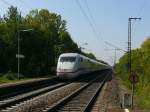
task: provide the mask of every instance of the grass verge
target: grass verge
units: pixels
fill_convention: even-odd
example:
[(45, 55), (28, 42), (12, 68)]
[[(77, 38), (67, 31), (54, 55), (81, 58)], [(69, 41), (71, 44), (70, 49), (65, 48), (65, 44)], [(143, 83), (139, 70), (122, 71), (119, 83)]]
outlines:
[[(135, 85), (135, 90), (134, 97), (135, 103), (135, 107), (139, 109), (150, 109), (150, 84), (148, 83), (142, 86), (141, 82), (140, 82), (136, 84)], [(120, 78), (119, 78), (124, 86), (130, 91), (131, 91), (132, 87), (131, 89), (131, 84), (129, 80), (125, 79), (127, 80), (124, 80)]]
[(8, 73), (4, 74), (0, 74), (0, 84), (7, 83), (14, 83), (19, 81), (28, 80), (32, 78), (27, 78), (22, 75), (20, 75), (20, 79), (18, 79), (18, 77), (16, 73)]

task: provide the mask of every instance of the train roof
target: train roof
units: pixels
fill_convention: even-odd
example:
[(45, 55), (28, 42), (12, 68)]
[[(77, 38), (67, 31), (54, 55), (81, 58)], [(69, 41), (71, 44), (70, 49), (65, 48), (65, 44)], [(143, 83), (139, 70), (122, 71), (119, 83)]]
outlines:
[(97, 63), (107, 65), (106, 63), (103, 63), (99, 61), (92, 59), (81, 54), (75, 53), (64, 53), (60, 55), (60, 57), (64, 57), (68, 56), (66, 57), (71, 56), (69, 57), (74, 56), (76, 56), (74, 57), (78, 56), (82, 57), (91, 61), (95, 63)]
[(88, 58), (88, 57), (78, 53), (64, 53), (60, 55), (60, 57), (69, 56), (75, 56), (73, 57), (79, 56), (83, 58), (89, 59), (91, 58)]
[(60, 55), (60, 57), (65, 56), (78, 56), (80, 54), (76, 53), (64, 53)]

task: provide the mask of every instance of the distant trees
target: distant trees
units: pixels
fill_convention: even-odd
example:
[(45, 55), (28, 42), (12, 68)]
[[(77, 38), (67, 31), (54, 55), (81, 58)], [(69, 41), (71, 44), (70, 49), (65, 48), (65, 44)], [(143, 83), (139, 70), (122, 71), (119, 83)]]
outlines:
[[(135, 90), (137, 97), (138, 95), (137, 102), (139, 107), (145, 108), (149, 108), (150, 100), (150, 93), (149, 95), (150, 87), (150, 37), (145, 40), (141, 46), (141, 48), (139, 48), (132, 50), (132, 71), (136, 73), (139, 77), (139, 81), (136, 85), (136, 92)], [(128, 65), (128, 57), (127, 52), (125, 55), (120, 58), (119, 63), (117, 63), (115, 67), (115, 71), (117, 75), (118, 76), (124, 81), (124, 85), (125, 83), (130, 89), (131, 87), (131, 83), (129, 82)]]
[(94, 54), (90, 53), (86, 53), (86, 56), (92, 59), (95, 59), (96, 61), (96, 56), (95, 58)]
[[(149, 75), (150, 67), (150, 37), (146, 40), (145, 40), (141, 46), (141, 48), (138, 48), (134, 50), (132, 50), (132, 58), (131, 56), (132, 62), (132, 71), (136, 72), (139, 76), (142, 82), (142, 80), (145, 80), (145, 82), (150, 82), (150, 73)], [(128, 57), (127, 53), (122, 57), (121, 57), (118, 64), (115, 65), (117, 74), (120, 74), (121, 77), (127, 80), (128, 77), (125, 78), (125, 76), (128, 72)]]
[[(21, 72), (25, 74), (37, 75), (50, 73), (51, 69), (52, 66), (56, 66), (58, 55), (64, 52), (81, 52), (78, 48), (77, 44), (72, 40), (70, 35), (66, 28), (66, 21), (61, 18), (61, 16), (54, 13), (50, 13), (49, 11), (45, 9), (37, 10), (33, 10), (31, 11), (24, 17), (21, 16), (21, 13), (19, 13), (16, 7), (11, 6), (3, 17), (0, 18), (0, 72), (5, 72), (9, 71), (16, 72), (17, 70), (17, 61), (16, 57), (17, 51), (17, 44), (18, 32), (20, 31), (20, 50), (21, 54), (25, 55), (25, 59), (21, 59)], [(21, 32), (21, 30), (25, 30), (23, 29), (33, 29), (33, 31), (25, 32)]]
[[(23, 59), (21, 59), (21, 73), (28, 75), (34, 76), (35, 75), (37, 76), (50, 73), (51, 72), (51, 68), (52, 66), (56, 66), (57, 62), (57, 59), (60, 54), (66, 52), (73, 52), (82, 53), (75, 42), (72, 39), (69, 33), (66, 28), (66, 21), (61, 18), (61, 16), (55, 13), (52, 13), (45, 9), (37, 10), (31, 10), (25, 17), (21, 16), (21, 13), (19, 13), (16, 7), (11, 6), (3, 17), (0, 18), (0, 72), (6, 72), (10, 71), (13, 72), (17, 72), (17, 61), (16, 56), (18, 48), (17, 47), (18, 31), (20, 34), (20, 53), (24, 55), (26, 57)], [(92, 54), (86, 54), (90, 57), (95, 59), (95, 56)], [(28, 29), (33, 29), (32, 31), (24, 32), (20, 30), (25, 30)]]

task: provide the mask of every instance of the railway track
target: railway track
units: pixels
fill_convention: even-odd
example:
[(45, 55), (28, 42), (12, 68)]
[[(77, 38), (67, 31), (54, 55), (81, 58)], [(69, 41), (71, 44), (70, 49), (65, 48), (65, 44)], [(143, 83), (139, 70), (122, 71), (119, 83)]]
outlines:
[(9, 98), (5, 99), (1, 101), (0, 102), (0, 109), (4, 108), (9, 107), (12, 105), (16, 105), (14, 104), (24, 101), (28, 99), (30, 99), (41, 94), (51, 91), (62, 86), (66, 85), (68, 83), (58, 83), (60, 84), (55, 84), (48, 87), (47, 87), (33, 91), (19, 95)]
[[(76, 96), (81, 92), (83, 92), (82, 88), (83, 89), (87, 89), (89, 88), (89, 91), (86, 92), (95, 91), (91, 89), (95, 86), (96, 87), (102, 84), (103, 83), (98, 82), (98, 79), (94, 80), (96, 79), (93, 77), (98, 76), (95, 74), (94, 76), (93, 74), (83, 79), (81, 79), (73, 83), (70, 81), (66, 83), (61, 83), (47, 87), (34, 91), (30, 92), (20, 95), (13, 97), (3, 101), (0, 101), (0, 112), (41, 112), (50, 111), (50, 112), (52, 111), (48, 109), (53, 109), (52, 107), (60, 109), (60, 105), (63, 101), (65, 105), (67, 101), (71, 101), (72, 98)], [(89, 106), (93, 100), (93, 97), (90, 102), (89, 100)], [(94, 83), (93, 82), (89, 82), (93, 79)], [(73, 94), (74, 92), (72, 91), (76, 91), (74, 95)], [(99, 77), (100, 79), (103, 75)], [(91, 83), (93, 85), (90, 87)], [(97, 92), (99, 91), (97, 88)], [(59, 106), (55, 105), (58, 104)], [(79, 91), (81, 91), (80, 92), (76, 92)], [(61, 98), (61, 102), (60, 100)], [(68, 97), (69, 96), (71, 97)], [(67, 97), (69, 98), (66, 98)]]
[(21, 83), (8, 84), (0, 85), (0, 101), (6, 99), (7, 99), (14, 96), (25, 93), (36, 90), (41, 88), (46, 87), (50, 85), (52, 85), (61, 81), (56, 77), (52, 77), (52, 78), (41, 79), (33, 81), (25, 81)]
[(67, 96), (63, 99), (55, 104), (51, 106), (46, 108), (46, 109), (42, 111), (45, 112), (68, 112), (72, 111), (77, 112), (86, 112), (90, 110), (91, 106), (95, 100), (98, 94), (102, 87), (109, 75), (107, 74), (103, 80), (101, 76), (99, 76), (95, 79), (80, 88), (71, 94)]
[[(34, 85), (34, 87), (32, 87), (33, 84), (30, 85), (32, 86), (28, 89), (24, 88), (24, 90), (14, 92), (4, 95), (1, 96), (2, 101), (1, 99), (0, 101), (0, 111), (8, 107), (10, 107), (20, 102), (22, 102), (37, 96), (42, 94), (53, 90), (62, 86), (64, 86), (68, 84), (69, 83), (71, 82), (64, 82), (61, 80), (55, 77), (51, 79), (47, 81), (47, 80), (44, 82), (38, 84), (38, 85)], [(41, 84), (42, 84), (44, 85), (39, 85)], [(34, 83), (36, 84), (38, 83)]]

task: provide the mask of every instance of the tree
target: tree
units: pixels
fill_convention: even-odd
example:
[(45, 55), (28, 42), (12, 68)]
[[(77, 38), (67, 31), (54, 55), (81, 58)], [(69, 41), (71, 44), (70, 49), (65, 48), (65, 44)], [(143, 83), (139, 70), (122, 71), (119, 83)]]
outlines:
[[(62, 19), (61, 15), (59, 15), (55, 13), (51, 13), (46, 9), (37, 10), (32, 10), (24, 17), (21, 16), (21, 13), (19, 13), (16, 7), (11, 6), (3, 17), (4, 18), (0, 18), (0, 42), (1, 46), (0, 47), (2, 48), (0, 51), (1, 55), (0, 56), (0, 60), (1, 72), (8, 71), (17, 72), (17, 61), (16, 56), (18, 48), (18, 42), (17, 44), (18, 36), (18, 31), (20, 35), (20, 53), (24, 55), (26, 59), (21, 59), (20, 68), (21, 73), (22, 73), (27, 76), (32, 76), (41, 74), (41, 75), (50, 73), (51, 72), (51, 68), (52, 66), (56, 66), (57, 62), (57, 60), (56, 60), (61, 53), (68, 52), (81, 52), (76, 43), (72, 40), (71, 36), (67, 30), (66, 27), (66, 21)], [(27, 29), (33, 29), (33, 31), (27, 32), (22, 32), (22, 30), (26, 30)], [(4, 63), (4, 67), (3, 65), (2, 63)]]
[(92, 59), (95, 59), (96, 61), (96, 58), (94, 54), (90, 53), (86, 53), (86, 56)]

